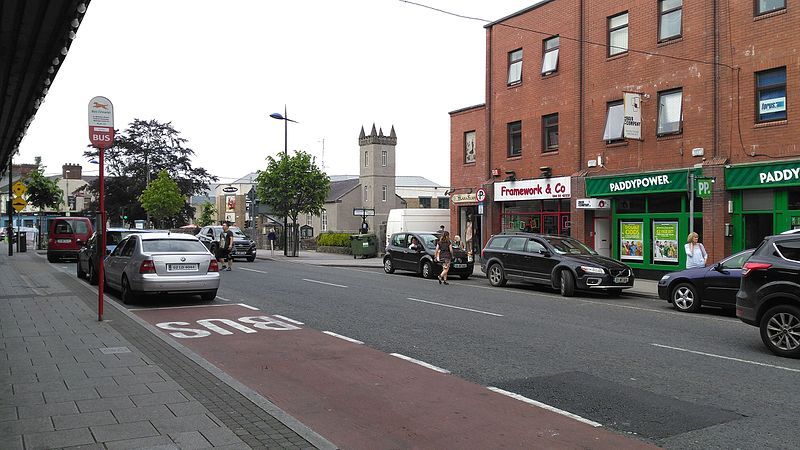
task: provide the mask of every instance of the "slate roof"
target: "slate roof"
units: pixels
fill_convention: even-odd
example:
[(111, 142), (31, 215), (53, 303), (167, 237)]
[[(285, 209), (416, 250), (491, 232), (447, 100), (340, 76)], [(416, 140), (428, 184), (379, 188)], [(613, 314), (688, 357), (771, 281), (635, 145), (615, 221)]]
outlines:
[(345, 195), (360, 185), (360, 180), (357, 178), (353, 179), (348, 179), (337, 181), (332, 181), (330, 184), (330, 190), (327, 197), (325, 201), (328, 202), (334, 202), (340, 199)]

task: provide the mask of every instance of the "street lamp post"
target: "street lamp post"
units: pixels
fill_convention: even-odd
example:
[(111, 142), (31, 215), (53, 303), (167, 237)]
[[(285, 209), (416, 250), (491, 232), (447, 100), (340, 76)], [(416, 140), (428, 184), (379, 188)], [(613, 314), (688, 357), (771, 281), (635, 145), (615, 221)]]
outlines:
[[(284, 143), (284, 156), (288, 158), (288, 122), (299, 123), (294, 120), (287, 118), (286, 105), (285, 104), (284, 114), (282, 115), (279, 113), (274, 113), (270, 114), (271, 118), (284, 121), (285, 136)], [(284, 234), (283, 238), (284, 256), (288, 256), (288, 215), (284, 215)]]

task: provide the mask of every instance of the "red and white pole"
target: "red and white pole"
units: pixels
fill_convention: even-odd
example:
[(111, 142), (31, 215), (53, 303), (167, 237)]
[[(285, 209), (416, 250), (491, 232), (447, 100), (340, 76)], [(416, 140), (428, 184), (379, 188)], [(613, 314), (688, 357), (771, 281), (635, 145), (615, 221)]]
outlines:
[(99, 214), (98, 235), (99, 239), (98, 246), (98, 320), (102, 322), (104, 301), (104, 260), (106, 256), (106, 222), (104, 176), (104, 151), (113, 145), (114, 139), (114, 128), (113, 105), (106, 97), (94, 97), (89, 103), (89, 134), (92, 145), (98, 150), (99, 160)]

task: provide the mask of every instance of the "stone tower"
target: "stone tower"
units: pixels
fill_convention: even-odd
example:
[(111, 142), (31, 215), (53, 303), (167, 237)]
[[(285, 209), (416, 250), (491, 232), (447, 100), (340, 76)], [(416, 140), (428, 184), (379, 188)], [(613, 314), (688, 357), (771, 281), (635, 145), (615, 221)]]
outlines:
[(366, 135), (363, 126), (359, 136), (360, 162), (360, 195), (364, 208), (374, 208), (375, 216), (367, 219), (371, 232), (379, 233), (378, 227), (388, 219), (389, 210), (397, 207), (395, 179), (395, 150), (397, 139), (393, 125), (388, 136), (384, 135), (382, 129), (377, 132), (374, 123), (370, 133)]

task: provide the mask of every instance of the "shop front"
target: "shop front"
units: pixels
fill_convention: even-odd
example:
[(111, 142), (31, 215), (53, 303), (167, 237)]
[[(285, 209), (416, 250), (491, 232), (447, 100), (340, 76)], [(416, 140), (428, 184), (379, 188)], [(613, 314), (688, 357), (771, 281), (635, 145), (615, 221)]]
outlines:
[(480, 255), (482, 247), (482, 236), (481, 232), (482, 226), (482, 217), (479, 213), (478, 209), (477, 192), (452, 194), (449, 201), (455, 206), (457, 217), (457, 234), (461, 236), (465, 250), (475, 255)]
[(732, 248), (734, 252), (757, 246), (764, 237), (792, 229), (800, 229), (800, 160), (760, 164), (745, 164), (726, 167), (725, 172), (726, 189), (730, 192), (729, 212), (731, 212), (731, 222), (727, 229), (732, 238)]
[(586, 195), (591, 198), (601, 198), (610, 202), (609, 211), (584, 210), (586, 223), (610, 222), (603, 230), (594, 225), (595, 243), (606, 238), (596, 233), (609, 233), (610, 256), (638, 270), (661, 272), (685, 269), (685, 253), (683, 249), (689, 230), (690, 215), (693, 219), (694, 231), (702, 236), (703, 229), (702, 210), (703, 200), (696, 197), (691, 215), (691, 207), (687, 192), (689, 170), (657, 172), (586, 178)]
[(570, 235), (570, 211), (571, 181), (569, 177), (558, 177), (526, 180), (499, 182), (494, 184), (494, 202), (501, 202), (501, 231), (521, 231), (557, 235)]

